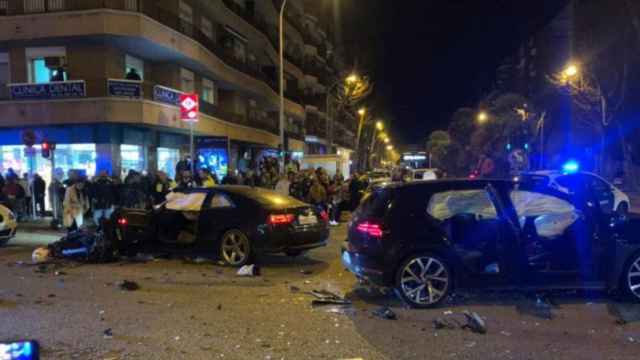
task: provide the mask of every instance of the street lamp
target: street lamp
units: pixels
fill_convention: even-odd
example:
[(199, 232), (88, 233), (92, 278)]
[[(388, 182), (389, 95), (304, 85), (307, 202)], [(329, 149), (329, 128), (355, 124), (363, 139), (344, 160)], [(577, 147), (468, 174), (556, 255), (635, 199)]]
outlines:
[(358, 114), (361, 116), (364, 116), (366, 113), (366, 108), (361, 108), (358, 110)]
[(390, 139), (389, 138), (385, 136), (383, 141), (384, 141), (385, 144), (389, 144), (390, 143)]
[(388, 151), (392, 151), (394, 149), (393, 145), (390, 144), (386, 146), (386, 148)]
[(488, 114), (484, 111), (482, 111), (478, 113), (477, 118), (478, 123), (483, 124), (488, 120)]
[(384, 124), (380, 121), (379, 120), (376, 124), (376, 127), (378, 131), (382, 131), (384, 128)]
[(358, 82), (359, 81), (359, 77), (357, 74), (353, 73), (348, 76), (347, 77), (345, 80), (347, 84), (354, 84)]
[(564, 77), (568, 78), (576, 76), (579, 72), (579, 69), (577, 65), (575, 64), (569, 64), (563, 71), (562, 73)]

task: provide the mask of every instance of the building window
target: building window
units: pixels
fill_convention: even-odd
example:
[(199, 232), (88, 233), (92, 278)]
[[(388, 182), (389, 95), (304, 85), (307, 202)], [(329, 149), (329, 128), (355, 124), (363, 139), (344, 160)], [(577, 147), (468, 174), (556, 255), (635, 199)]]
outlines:
[(138, 11), (138, 0), (125, 0), (125, 10), (132, 11)]
[(145, 170), (145, 162), (144, 151), (143, 146), (139, 145), (127, 145), (123, 144), (120, 145), (121, 167), (122, 175), (126, 176), (130, 170), (134, 170), (140, 172)]
[(0, 99), (7, 98), (9, 97), (8, 89), (6, 85), (10, 82), (10, 75), (9, 68), (8, 53), (0, 53)]
[(180, 153), (178, 149), (169, 148), (165, 148), (159, 147), (157, 150), (157, 167), (159, 171), (163, 171), (167, 174), (169, 178), (174, 179), (176, 175), (175, 171), (177, 163), (180, 161)]
[(247, 54), (246, 43), (245, 43), (239, 39), (235, 38), (233, 42), (233, 55), (235, 59), (241, 61), (239, 62), (246, 63), (247, 61)]
[(179, 5), (179, 14), (180, 24), (182, 32), (190, 36), (194, 35), (193, 34), (193, 10), (191, 6), (184, 1), (180, 0)]
[(47, 5), (47, 11), (57, 11), (64, 10), (65, 8), (65, 0), (48, 0)]
[(195, 91), (195, 77), (193, 72), (183, 68), (181, 68), (180, 71), (180, 80), (181, 90), (186, 93), (194, 93)]
[(201, 100), (211, 104), (216, 104), (216, 90), (214, 82), (211, 80), (203, 77), (202, 82)]
[(0, 14), (5, 15), (7, 14), (8, 8), (8, 0), (0, 0)]
[(24, 12), (27, 13), (44, 12), (45, 10), (45, 0), (24, 0)]
[(214, 35), (212, 22), (207, 18), (205, 17), (201, 17), (201, 21), (200, 26), (201, 32), (208, 38), (212, 40), (214, 40)]
[(29, 82), (34, 83), (45, 83), (53, 81), (64, 81), (68, 80), (65, 61), (66, 57), (66, 51), (64, 47), (45, 47), (41, 48), (26, 48), (26, 55), (29, 78)]
[[(126, 79), (133, 80), (144, 80), (144, 62), (140, 59), (129, 55), (125, 55), (125, 75)], [(137, 74), (137, 79), (136, 77)]]

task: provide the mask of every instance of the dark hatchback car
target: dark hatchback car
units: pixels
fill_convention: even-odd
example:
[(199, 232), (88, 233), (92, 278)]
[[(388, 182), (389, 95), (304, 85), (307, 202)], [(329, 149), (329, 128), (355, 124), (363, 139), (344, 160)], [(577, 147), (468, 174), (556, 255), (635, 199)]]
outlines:
[(547, 187), (542, 188), (516, 182), (497, 180), (445, 180), (389, 185), (368, 194), (354, 214), (342, 252), (342, 260), (345, 266), (358, 277), (378, 285), (396, 288), (407, 303), (415, 307), (435, 307), (455, 288), (488, 288), (573, 289), (578, 288), (620, 290), (640, 300), (640, 221), (635, 219), (618, 219), (604, 216), (594, 203), (586, 203), (583, 207), (573, 204), (569, 195)]
[(117, 240), (118, 248), (128, 252), (134, 252), (143, 249), (161, 249), (171, 251), (191, 251), (216, 255), (227, 264), (233, 266), (242, 266), (251, 260), (255, 254), (274, 253), (284, 253), (290, 256), (297, 256), (311, 249), (326, 246), (329, 233), (326, 213), (317, 211), (314, 207), (287, 196), (263, 189), (243, 186), (219, 186), (211, 189), (195, 189), (182, 192), (172, 192), (167, 197), (167, 201), (151, 210), (123, 209), (114, 212), (113, 219), (116, 224), (113, 235)]

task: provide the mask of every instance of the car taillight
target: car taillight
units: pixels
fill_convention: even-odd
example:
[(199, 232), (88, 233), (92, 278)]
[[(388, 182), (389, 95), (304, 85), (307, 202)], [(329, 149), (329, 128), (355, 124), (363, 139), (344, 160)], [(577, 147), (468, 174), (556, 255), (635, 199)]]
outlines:
[(329, 216), (327, 212), (326, 211), (322, 211), (320, 214), (320, 217), (323, 221), (328, 222), (329, 220)]
[(119, 226), (124, 226), (128, 225), (128, 220), (125, 218), (118, 218), (117, 222)]
[(296, 217), (292, 214), (277, 214), (275, 215), (270, 215), (268, 221), (269, 225), (283, 225), (292, 223)]
[(371, 222), (363, 222), (357, 225), (357, 230), (360, 232), (376, 238), (381, 238), (383, 234), (382, 228), (380, 224)]

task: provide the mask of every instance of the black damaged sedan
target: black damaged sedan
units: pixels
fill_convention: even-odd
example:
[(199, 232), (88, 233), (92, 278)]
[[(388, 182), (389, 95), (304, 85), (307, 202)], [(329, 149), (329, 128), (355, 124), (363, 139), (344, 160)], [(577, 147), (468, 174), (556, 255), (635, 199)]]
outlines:
[(275, 192), (263, 189), (243, 186), (220, 186), (210, 189), (194, 189), (181, 192), (172, 192), (167, 197), (167, 201), (151, 210), (129, 209), (120, 209), (113, 214), (114, 229), (112, 234), (119, 249), (124, 252), (134, 253), (138, 251), (150, 249), (177, 252), (185, 251), (212, 254), (217, 256), (228, 265), (241, 266), (251, 261), (255, 255), (267, 253), (284, 253), (290, 256), (297, 256), (309, 250), (326, 245), (329, 236), (328, 219), (327, 214), (316, 209), (289, 196), (283, 196)]
[(391, 184), (368, 194), (354, 214), (342, 252), (342, 263), (358, 277), (378, 285), (396, 288), (407, 303), (415, 307), (432, 307), (438, 305), (455, 289), (468, 288), (573, 289), (588, 289), (624, 292), (635, 300), (640, 300), (640, 220), (616, 218), (614, 214), (604, 213), (598, 206), (597, 197), (579, 200), (550, 188), (542, 188), (511, 181), (473, 180), (446, 180), (405, 184)]

